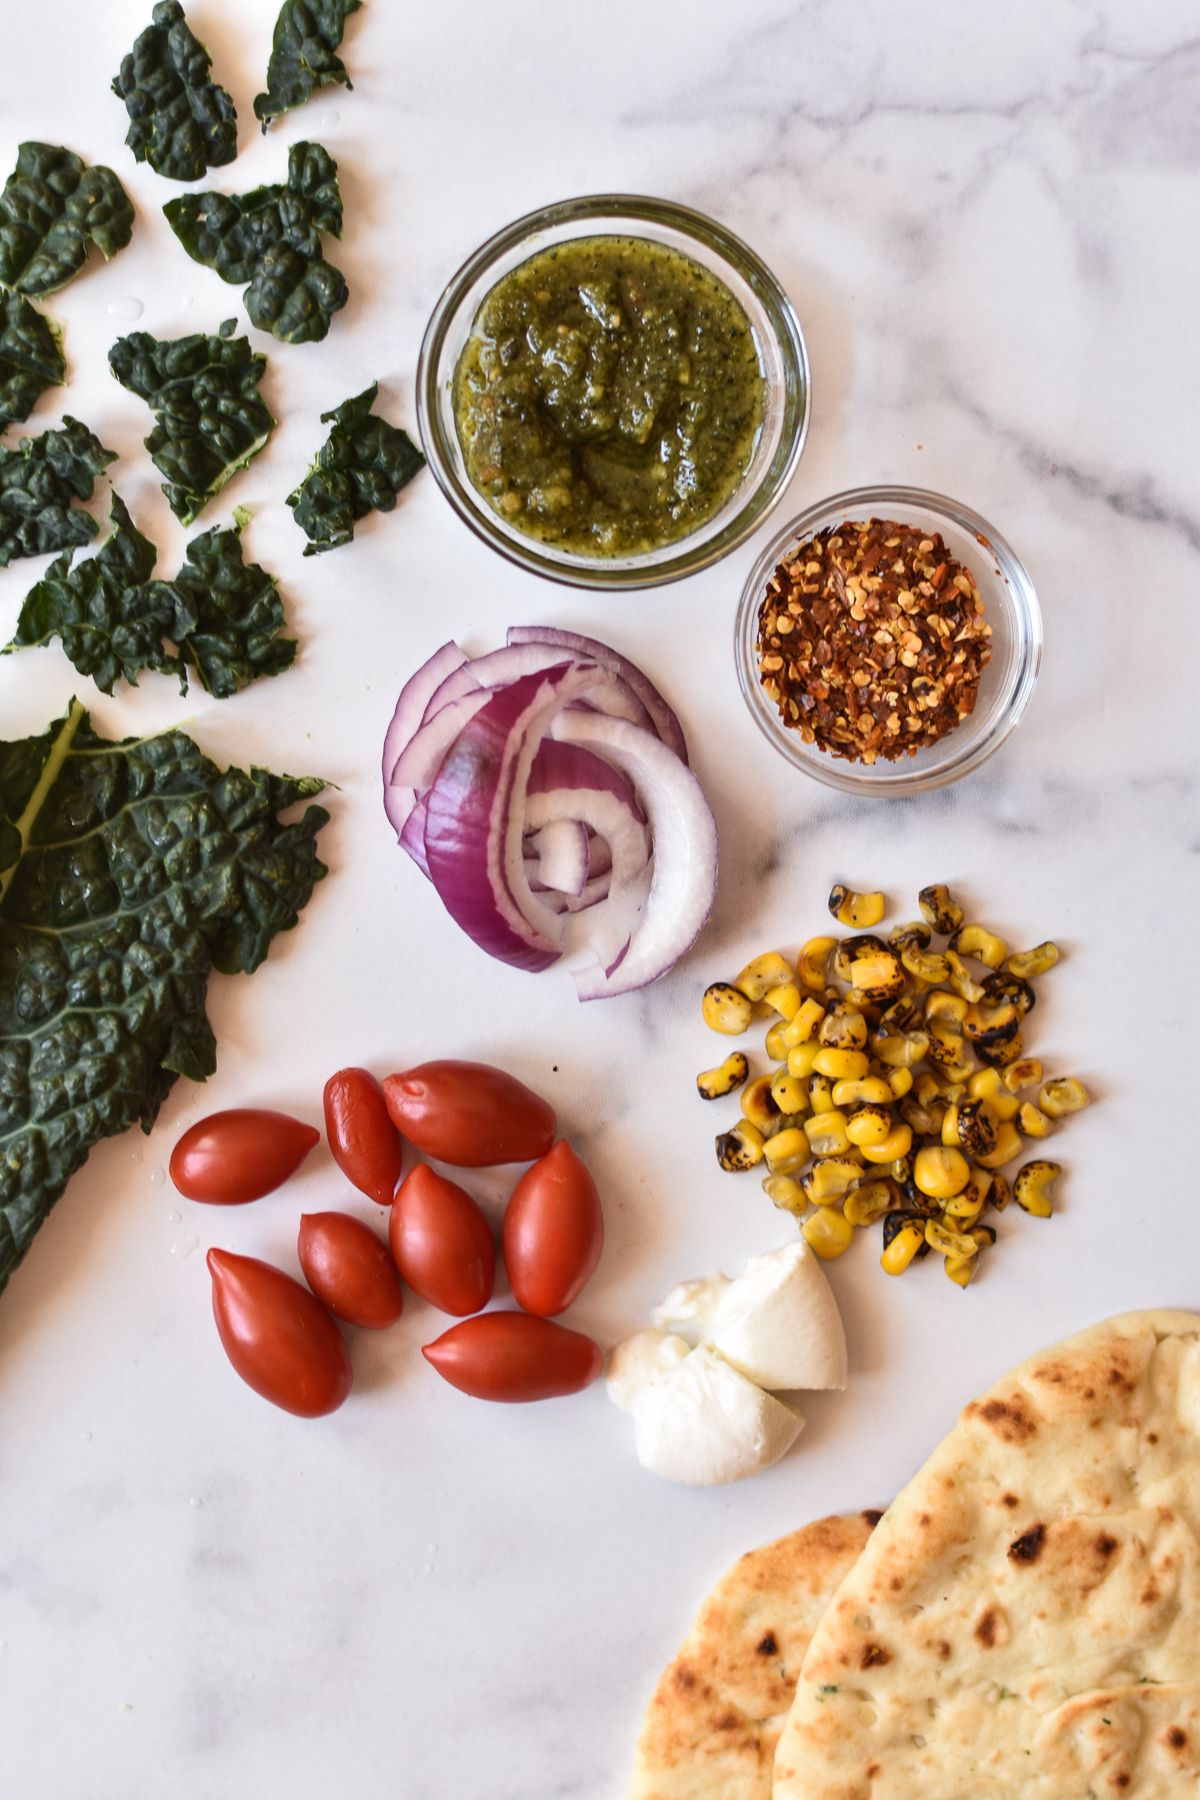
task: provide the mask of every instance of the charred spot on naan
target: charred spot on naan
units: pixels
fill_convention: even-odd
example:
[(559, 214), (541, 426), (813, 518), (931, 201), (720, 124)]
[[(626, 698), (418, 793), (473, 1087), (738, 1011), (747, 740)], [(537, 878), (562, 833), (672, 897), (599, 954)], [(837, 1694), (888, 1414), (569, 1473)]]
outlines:
[(1002, 1441), (1012, 1444), (1024, 1444), (1037, 1433), (1038, 1423), (1025, 1397), (1017, 1391), (1008, 1397), (993, 1396), (980, 1401), (972, 1401), (964, 1408), (962, 1418), (967, 1419), (977, 1418), (994, 1432)]

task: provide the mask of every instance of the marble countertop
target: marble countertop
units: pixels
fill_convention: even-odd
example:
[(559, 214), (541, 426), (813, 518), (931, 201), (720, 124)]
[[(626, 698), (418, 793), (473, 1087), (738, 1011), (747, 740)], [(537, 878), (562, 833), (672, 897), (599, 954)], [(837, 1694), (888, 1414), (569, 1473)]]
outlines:
[[(429, 8), (368, 0), (346, 33), (354, 93), (331, 90), (260, 138), (249, 105), (264, 72), (275, 7), (196, 0), (187, 13), (240, 108), (241, 157), (211, 182), (232, 191), (282, 177), (288, 142), (316, 137), (339, 159), (348, 226), (337, 256), (353, 295), (323, 348), (263, 345), (277, 435), (210, 515), (250, 507), (249, 554), (276, 573), (302, 651), (294, 671), (221, 703), (152, 675), (106, 699), (53, 647), (0, 660), (0, 736), (40, 731), (77, 692), (110, 737), (183, 722), (214, 758), (324, 775), (335, 786), (321, 848), (331, 875), (256, 976), (210, 983), (220, 1068), (201, 1093), (177, 1084), (153, 1133), (106, 1141), (76, 1176), (0, 1302), (0, 1730), (6, 1786), (23, 1800), (356, 1794), (363, 1800), (617, 1800), (650, 1687), (710, 1584), (741, 1551), (823, 1513), (886, 1504), (976, 1391), (1039, 1346), (1116, 1310), (1200, 1304), (1186, 1121), (1195, 1084), (1196, 704), (1200, 363), (1195, 317), (1200, 144), (1200, 48), (1184, 1), (954, 7), (939, 0), (612, 4), (596, 10), (450, 0)], [(940, 879), (1008, 939), (1063, 944), (1027, 1039), (1051, 1069), (1081, 1075), (1099, 1103), (1062, 1131), (1062, 1211), (1048, 1224), (1009, 1212), (985, 1279), (963, 1294), (931, 1265), (889, 1282), (867, 1242), (829, 1268), (851, 1341), (851, 1387), (807, 1401), (808, 1431), (778, 1467), (738, 1486), (693, 1492), (646, 1475), (602, 1384), (572, 1400), (495, 1409), (449, 1390), (418, 1354), (443, 1321), (415, 1298), (389, 1334), (354, 1334), (355, 1394), (337, 1415), (307, 1424), (273, 1410), (233, 1377), (213, 1331), (204, 1250), (214, 1242), (294, 1268), (299, 1211), (343, 1204), (367, 1218), (322, 1148), (286, 1190), (232, 1215), (181, 1202), (164, 1171), (183, 1122), (249, 1101), (318, 1121), (323, 1080), (346, 1062), (386, 1071), (441, 1053), (498, 1062), (549, 1095), (605, 1194), (609, 1239), (599, 1271), (568, 1320), (611, 1344), (680, 1278), (725, 1270), (795, 1234), (752, 1179), (721, 1175), (691, 1081), (713, 1055), (698, 992), (767, 946), (793, 950), (821, 926), (831, 880), (884, 888), (909, 915), (919, 886)], [(606, 598), (538, 581), (496, 558), (456, 520), (428, 474), (337, 554), (309, 560), (283, 501), (325, 434), (317, 415), (378, 378), (387, 415), (414, 428), (413, 374), (424, 321), (451, 272), (493, 230), (538, 204), (602, 189), (664, 195), (712, 213), (754, 245), (793, 297), (813, 358), (813, 429), (792, 488), (765, 532), (714, 570), (653, 594)], [(524, 620), (592, 632), (637, 658), (678, 707), (721, 833), (722, 873), (714, 918), (676, 971), (643, 994), (581, 1008), (566, 974), (520, 975), (475, 953), (395, 846), (378, 805), (378, 751), (400, 684), (450, 634), (477, 654)], [(972, 778), (919, 799), (871, 803), (838, 797), (789, 768), (758, 735), (736, 689), (730, 638), (739, 589), (768, 530), (827, 493), (883, 480), (950, 492), (994, 522), (1031, 570), (1045, 617), (1040, 689), (1013, 739)], [(76, 413), (121, 453), (116, 482), (173, 570), (185, 545), (142, 447), (147, 411), (108, 377), (104, 355), (129, 322), (164, 336), (245, 318), (237, 293), (183, 256), (159, 210), (176, 188), (132, 161), (109, 80), (150, 12), (149, 0), (43, 0), (5, 12), (0, 170), (26, 137), (64, 143), (118, 171), (139, 211), (133, 246), (52, 297), (64, 327), (71, 385), (39, 406), (28, 430)], [(0, 571), (2, 639), (42, 561)], [(476, 1188), (497, 1214), (503, 1185), (487, 1177)]]

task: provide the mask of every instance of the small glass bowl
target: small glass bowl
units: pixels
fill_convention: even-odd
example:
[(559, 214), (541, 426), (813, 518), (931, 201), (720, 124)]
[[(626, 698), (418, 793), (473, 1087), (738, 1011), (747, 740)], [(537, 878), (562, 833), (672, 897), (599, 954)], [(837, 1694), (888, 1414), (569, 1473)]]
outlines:
[[(569, 585), (616, 590), (647, 587), (676, 580), (712, 565), (745, 541), (773, 510), (795, 470), (806, 438), (811, 404), (808, 356), (800, 324), (780, 284), (750, 248), (718, 223), (691, 209), (658, 199), (624, 195), (598, 195), (569, 200), (522, 217), (487, 241), (459, 270), (439, 300), (424, 335), (417, 376), (418, 427), (430, 470), (457, 513), (484, 542), (517, 565)], [(627, 557), (588, 557), (542, 543), (504, 522), (470, 481), (456, 428), (452, 400), (452, 377), (482, 301), (499, 279), (538, 251), (571, 239), (603, 235), (647, 238), (689, 256), (723, 281), (746, 312), (758, 344), (766, 391), (764, 423), (748, 470), (726, 504), (694, 532), (654, 551)]]
[[(757, 560), (744, 588), (735, 626), (735, 656), (739, 685), (756, 724), (775, 748), (792, 763), (822, 783), (848, 793), (888, 796), (909, 795), (949, 784), (976, 769), (1000, 747), (1018, 723), (1034, 691), (1042, 656), (1042, 621), (1035, 591), (1025, 568), (1004, 539), (980, 516), (953, 499), (916, 488), (883, 486), (852, 489), (818, 502), (778, 533)], [(984, 619), (992, 627), (991, 658), (982, 673), (974, 712), (933, 745), (892, 763), (879, 758), (873, 765), (835, 758), (782, 723), (777, 707), (762, 688), (756, 653), (759, 608), (774, 570), (800, 542), (829, 527), (876, 517), (940, 532), (953, 556), (971, 570), (984, 606)]]

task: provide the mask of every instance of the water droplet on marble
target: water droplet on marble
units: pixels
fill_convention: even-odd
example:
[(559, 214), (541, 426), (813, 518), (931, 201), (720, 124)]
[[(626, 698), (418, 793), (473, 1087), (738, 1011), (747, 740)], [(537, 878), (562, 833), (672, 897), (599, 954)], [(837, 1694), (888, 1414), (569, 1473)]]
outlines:
[(202, 1504), (202, 1499), (199, 1497), (191, 1497), (189, 1503), (192, 1508), (200, 1508)]
[(199, 1239), (194, 1235), (189, 1235), (172, 1245), (172, 1255), (181, 1259), (186, 1258), (198, 1247)]
[(81, 1433), (81, 1441), (85, 1443), (90, 1442), (92, 1435), (90, 1431), (85, 1431)]
[(157, 1187), (165, 1185), (166, 1175), (165, 1171), (161, 1165), (155, 1165), (149, 1172), (148, 1180), (151, 1185)]
[(167, 1215), (168, 1224), (177, 1225), (182, 1222), (182, 1215), (178, 1212), (173, 1211)]
[(141, 1144), (137, 1144), (130, 1150), (130, 1158), (133, 1163), (139, 1165), (144, 1161), (144, 1151)]
[(144, 304), (139, 298), (132, 296), (126, 296), (110, 302), (106, 308), (108, 315), (119, 320), (128, 321), (134, 321), (141, 317), (144, 311)]
[(323, 129), (335, 126), (340, 122), (340, 112), (334, 108), (322, 113), (316, 122), (319, 129)]

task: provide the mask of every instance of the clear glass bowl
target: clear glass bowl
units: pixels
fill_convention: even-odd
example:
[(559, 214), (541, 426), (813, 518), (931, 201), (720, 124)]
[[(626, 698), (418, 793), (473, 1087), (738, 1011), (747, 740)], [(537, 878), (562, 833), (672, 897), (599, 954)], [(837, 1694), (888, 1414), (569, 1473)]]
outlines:
[[(430, 469), (458, 515), (491, 547), (521, 567), (573, 586), (614, 589), (643, 588), (675, 580), (712, 565), (747, 539), (773, 510), (795, 470), (806, 438), (811, 403), (808, 355), (799, 322), (780, 284), (752, 250), (718, 223), (691, 209), (653, 198), (623, 195), (598, 195), (569, 200), (519, 219), (486, 242), (459, 270), (437, 304), (423, 339), (417, 378), (418, 427)], [(470, 481), (454, 421), (452, 398), (453, 374), (483, 299), (501, 277), (538, 251), (570, 239), (601, 235), (648, 238), (685, 254), (721, 278), (747, 314), (758, 345), (766, 391), (765, 420), (747, 473), (724, 506), (692, 534), (654, 551), (630, 557), (588, 557), (539, 542), (502, 520)]]
[[(1001, 746), (1020, 720), (1036, 686), (1042, 651), (1042, 622), (1036, 594), (1026, 570), (1006, 541), (982, 518), (955, 500), (924, 490), (895, 486), (852, 489), (821, 501), (796, 518), (774, 537), (755, 563), (743, 592), (735, 627), (735, 655), (739, 684), (756, 724), (779, 753), (819, 781), (844, 792), (888, 796), (907, 795), (946, 785), (975, 770)], [(759, 607), (776, 566), (802, 541), (827, 528), (875, 516), (940, 532), (951, 552), (974, 575), (984, 607), (984, 620), (992, 626), (991, 658), (982, 675), (976, 705), (971, 715), (937, 742), (895, 762), (857, 763), (835, 758), (782, 723), (777, 707), (762, 689), (756, 654)]]

